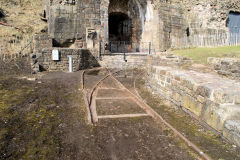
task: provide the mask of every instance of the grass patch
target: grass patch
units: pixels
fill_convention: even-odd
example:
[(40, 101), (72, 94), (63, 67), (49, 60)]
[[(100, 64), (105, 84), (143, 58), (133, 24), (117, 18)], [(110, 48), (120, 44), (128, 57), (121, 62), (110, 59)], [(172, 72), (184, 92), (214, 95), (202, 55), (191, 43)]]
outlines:
[(220, 57), (218, 58), (225, 57), (235, 57), (240, 58), (240, 46), (227, 46), (227, 47), (209, 48), (196, 48), (188, 49), (176, 50), (172, 52), (177, 55), (186, 57), (191, 58), (197, 63), (206, 64), (207, 64), (207, 58), (210, 57)]

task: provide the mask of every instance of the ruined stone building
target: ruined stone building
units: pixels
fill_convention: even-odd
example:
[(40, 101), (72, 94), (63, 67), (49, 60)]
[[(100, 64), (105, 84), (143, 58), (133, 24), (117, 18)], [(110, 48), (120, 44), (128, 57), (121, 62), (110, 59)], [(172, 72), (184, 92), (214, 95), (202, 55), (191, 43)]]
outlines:
[[(144, 0), (45, 0), (45, 4), (44, 15), (48, 22), (48, 32), (34, 36), (34, 52), (32, 56), (32, 65), (34, 70), (67, 71), (72, 64), (73, 71), (99, 66), (111, 68), (125, 69), (129, 67), (130, 69), (137, 68), (144, 69), (148, 76), (148, 85), (158, 93), (170, 100), (175, 104), (189, 110), (200, 119), (221, 133), (231, 141), (240, 146), (240, 136), (239, 131), (232, 132), (224, 126), (226, 120), (239, 119), (240, 110), (239, 109), (239, 95), (232, 95), (232, 91), (225, 93), (225, 88), (218, 90), (221, 87), (226, 87), (211, 82), (210, 84), (204, 83), (205, 79), (210, 79), (198, 73), (194, 73), (197, 82), (195, 83), (187, 77), (182, 79), (179, 71), (174, 72), (168, 68), (174, 67), (187, 66), (191, 65), (192, 60), (180, 57), (169, 57), (157, 53), (166, 51), (177, 48), (194, 47), (198, 45), (191, 45), (200, 37), (207, 36), (214, 39), (207, 39), (207, 43), (212, 43), (215, 38), (219, 37), (225, 40), (225, 35), (235, 33), (240, 33), (240, 5), (239, 0)], [(229, 65), (223, 68), (223, 73), (226, 74), (224, 70), (226, 68), (233, 70), (234, 74), (240, 77), (239, 68), (234, 67), (229, 67), (230, 62), (220, 63), (221, 60), (211, 60), (219, 63)], [(119, 48), (125, 50), (116, 54), (109, 54), (118, 51)], [(121, 54), (127, 52), (134, 52), (134, 54)], [(161, 69), (160, 65), (165, 66), (172, 66)], [(54, 53), (58, 53), (58, 56), (54, 57)], [(112, 50), (113, 46), (118, 50)], [(146, 54), (146, 50), (151, 51)], [(236, 60), (235, 64), (240, 63)], [(218, 80), (212, 77), (212, 80)], [(72, 57), (74, 61), (70, 61)], [(240, 91), (240, 87), (236, 87)]]
[(237, 13), (240, 9), (238, 0), (224, 1), (209, 1), (205, 0), (199, 1), (181, 0), (183, 1), (175, 0), (45, 0), (45, 15), (48, 19), (49, 24), (49, 28), (48, 32), (53, 41), (53, 46), (58, 47), (69, 47), (72, 43), (81, 48), (96, 48), (99, 41), (107, 43), (114, 41), (134, 42), (135, 48), (139, 48), (146, 43), (150, 42), (156, 51), (164, 51), (170, 48), (181, 48), (184, 44), (178, 40), (180, 39), (195, 34), (211, 34), (217, 32), (228, 32), (227, 20), (229, 12), (240, 15)]
[[(237, 33), (240, 41), (240, 5), (239, 0), (214, 1), (202, 0), (115, 0), (45, 0), (44, 15), (48, 23), (48, 30), (47, 34), (35, 36), (34, 59), (33, 64), (37, 64), (36, 70), (40, 70), (37, 63), (40, 63), (40, 68), (47, 70), (67, 69), (67, 55), (73, 54), (77, 55), (76, 64), (81, 62), (81, 66), (77, 65), (76, 70), (82, 68), (87, 61), (78, 57), (84, 52), (89, 52), (93, 59), (98, 57), (100, 53), (119, 53), (128, 52), (141, 53), (152, 52), (156, 53), (166, 51), (170, 49), (193, 47), (204, 44), (203, 46), (213, 46), (220, 41), (222, 46), (230, 42), (229, 33)], [(52, 48), (64, 49), (62, 53), (61, 60), (57, 62), (53, 62), (51, 58)], [(65, 49), (75, 49), (70, 51)], [(233, 40), (237, 39), (236, 35)]]

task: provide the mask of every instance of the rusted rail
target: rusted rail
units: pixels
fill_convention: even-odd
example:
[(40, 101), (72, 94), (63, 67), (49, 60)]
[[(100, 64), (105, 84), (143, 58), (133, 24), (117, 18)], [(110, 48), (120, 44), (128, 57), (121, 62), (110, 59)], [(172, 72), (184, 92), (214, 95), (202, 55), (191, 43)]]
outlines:
[[(160, 121), (169, 128), (179, 137), (188, 144), (189, 148), (190, 147), (200, 155), (203, 159), (208, 160), (213, 160), (199, 148), (192, 142), (189, 140), (181, 133), (165, 120), (164, 120), (162, 116), (160, 115), (155, 111), (147, 104), (144, 101), (138, 92), (136, 88), (136, 80), (138, 77), (138, 76), (135, 78), (134, 83), (135, 94), (133, 93), (128, 89), (119, 81), (113, 75), (121, 71), (119, 71), (112, 73), (111, 73), (109, 69), (105, 68), (107, 69), (109, 73), (97, 82), (92, 89), (90, 94), (89, 98), (84, 98), (88, 100), (88, 105), (89, 111), (91, 115), (91, 122), (93, 123), (97, 122), (97, 117), (94, 117), (92, 105), (93, 105), (93, 100), (94, 94), (97, 89), (102, 82), (107, 78), (109, 77), (113, 78), (116, 82), (130, 94), (139, 105), (140, 106), (150, 115), (155, 119), (155, 120)], [(84, 82), (82, 82), (83, 84), (83, 92), (84, 90)], [(84, 74), (83, 72), (82, 79), (84, 79)]]
[(85, 80), (84, 76), (87, 71), (91, 71), (103, 69), (101, 68), (95, 68), (93, 69), (84, 70), (82, 73), (82, 90), (84, 94), (84, 98), (87, 108), (88, 116), (88, 120), (89, 124), (93, 124), (93, 123), (97, 122), (97, 118), (98, 117), (94, 116), (94, 112), (92, 108), (92, 103), (93, 95), (95, 91), (101, 82), (108, 77), (109, 77), (109, 73), (103, 78), (98, 81), (93, 87), (91, 90), (90, 95), (85, 88)]
[[(134, 81), (134, 89), (137, 95), (135, 95), (136, 97), (137, 98), (141, 100), (143, 104), (147, 107), (146, 108), (151, 114), (154, 119), (159, 120), (163, 123), (168, 127), (177, 135), (189, 145), (187, 146), (189, 146), (194, 150), (203, 158), (206, 160), (213, 160), (199, 148), (193, 143), (188, 139), (181, 133), (165, 120), (164, 119), (164, 118), (155, 111), (146, 103), (145, 103), (143, 99), (140, 95), (137, 89), (136, 88), (136, 81), (139, 76), (143, 74), (142, 73), (137, 76), (136, 77)], [(134, 93), (132, 93), (129, 91), (132, 95)]]

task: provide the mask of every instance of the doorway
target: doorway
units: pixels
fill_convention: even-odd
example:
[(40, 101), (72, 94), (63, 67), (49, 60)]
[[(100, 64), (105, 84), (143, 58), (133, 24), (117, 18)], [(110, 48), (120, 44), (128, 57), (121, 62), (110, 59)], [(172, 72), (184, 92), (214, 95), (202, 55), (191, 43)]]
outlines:
[(132, 27), (131, 20), (126, 14), (119, 12), (114, 12), (109, 14), (109, 40), (110, 42), (117, 41), (121, 41), (130, 42), (131, 40), (131, 31)]

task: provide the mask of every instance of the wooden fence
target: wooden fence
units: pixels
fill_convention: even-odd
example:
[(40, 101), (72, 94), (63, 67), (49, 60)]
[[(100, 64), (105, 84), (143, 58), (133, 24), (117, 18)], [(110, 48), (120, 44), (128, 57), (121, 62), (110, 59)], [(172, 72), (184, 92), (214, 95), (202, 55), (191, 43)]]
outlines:
[[(172, 48), (181, 48), (202, 47), (210, 47), (231, 46), (235, 46), (240, 45), (240, 32), (238, 33), (226, 33), (204, 34), (195, 34), (191, 36), (187, 37), (186, 36), (181, 38), (173, 37), (172, 38)], [(20, 57), (25, 57), (30, 56), (30, 55), (33, 51), (33, 37), (32, 35), (28, 35), (24, 37), (0, 37), (0, 59), (5, 60), (10, 59), (14, 59)], [(153, 45), (152, 48), (154, 48)]]
[(0, 59), (4, 60), (17, 58), (20, 57), (25, 57), (30, 56), (30, 55), (33, 51), (33, 37), (32, 35), (28, 35), (24, 37), (0, 37)]
[(212, 47), (231, 46), (235, 46), (240, 45), (240, 32), (238, 33), (222, 33), (208, 34), (202, 35), (204, 34), (195, 34), (191, 36), (187, 37), (177, 38), (173, 38), (172, 41), (172, 47), (175, 48), (182, 48), (201, 47)]

